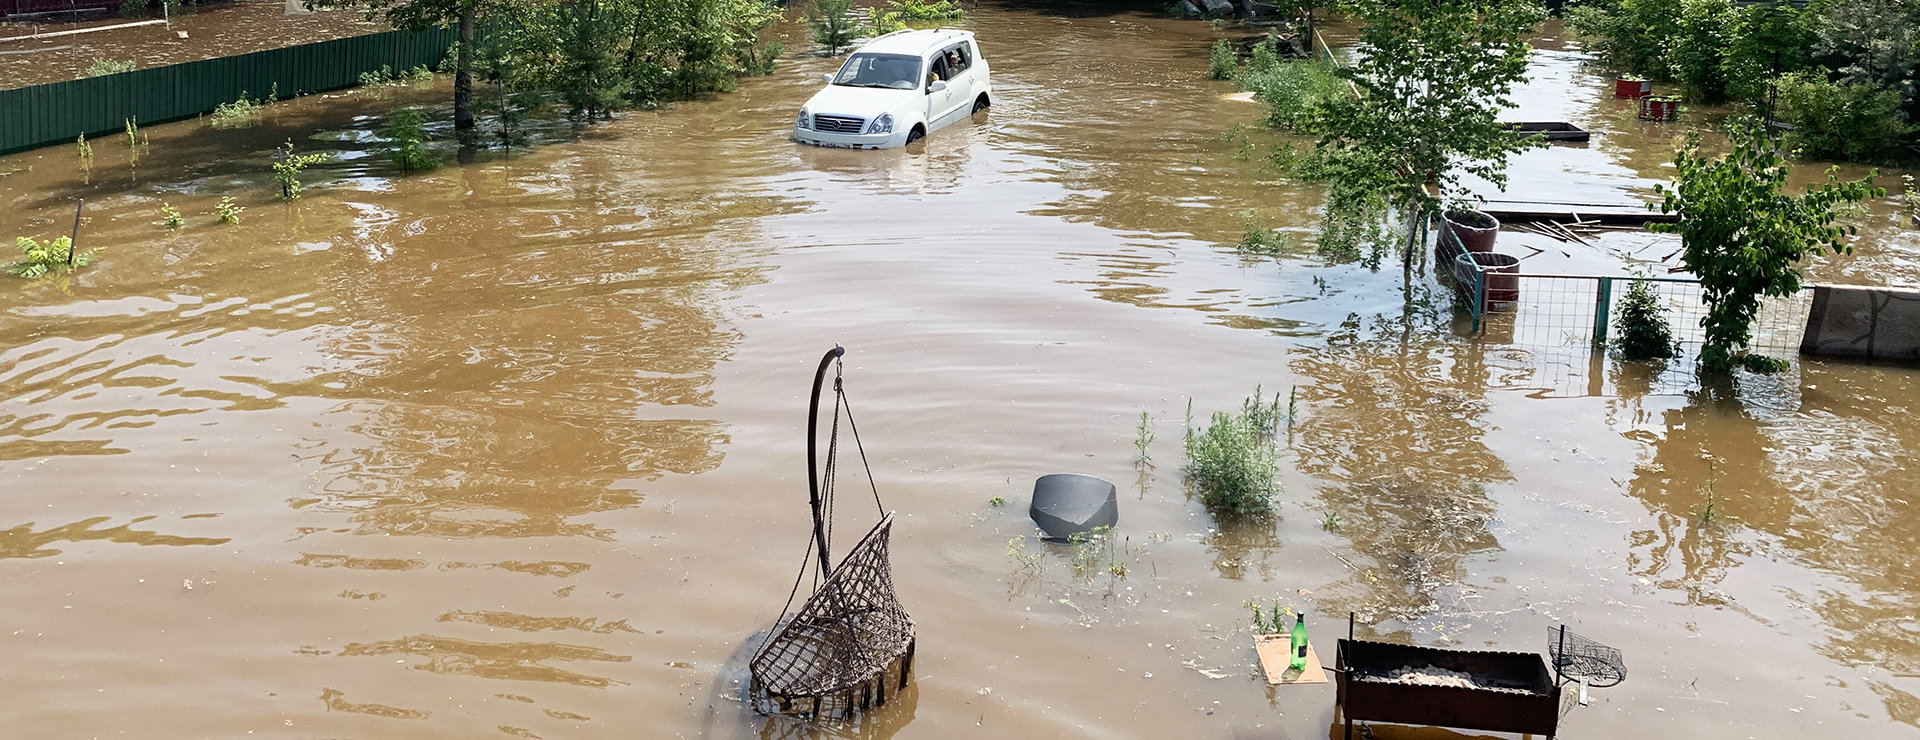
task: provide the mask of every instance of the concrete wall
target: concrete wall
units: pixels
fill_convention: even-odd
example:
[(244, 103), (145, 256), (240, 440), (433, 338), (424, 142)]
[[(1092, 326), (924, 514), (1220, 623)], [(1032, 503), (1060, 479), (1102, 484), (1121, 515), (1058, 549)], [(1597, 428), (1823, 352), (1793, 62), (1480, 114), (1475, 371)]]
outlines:
[(1920, 290), (1908, 289), (1815, 285), (1811, 309), (1801, 348), (1802, 354), (1863, 357), (1920, 361)]

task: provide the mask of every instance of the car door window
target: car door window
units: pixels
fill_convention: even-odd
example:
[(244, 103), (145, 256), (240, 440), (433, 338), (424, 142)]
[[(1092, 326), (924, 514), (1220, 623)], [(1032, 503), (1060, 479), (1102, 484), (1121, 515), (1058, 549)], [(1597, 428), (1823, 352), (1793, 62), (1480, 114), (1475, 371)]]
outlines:
[(943, 81), (951, 79), (951, 73), (947, 66), (945, 57), (942, 55), (935, 57), (929, 68), (929, 73), (927, 83), (929, 86), (935, 81)]
[(963, 73), (971, 67), (971, 60), (965, 44), (960, 44), (945, 50), (943, 54), (948, 64), (949, 69), (952, 75), (958, 75)]

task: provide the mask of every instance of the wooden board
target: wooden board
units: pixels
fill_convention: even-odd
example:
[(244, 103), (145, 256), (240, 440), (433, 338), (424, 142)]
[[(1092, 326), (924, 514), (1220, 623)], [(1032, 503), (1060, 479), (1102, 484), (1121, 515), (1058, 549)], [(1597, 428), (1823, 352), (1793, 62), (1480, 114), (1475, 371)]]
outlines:
[(1328, 679), (1315, 650), (1315, 645), (1308, 640), (1306, 665), (1301, 671), (1290, 670), (1289, 663), (1291, 642), (1289, 634), (1254, 635), (1255, 648), (1269, 685), (1298, 684), (1327, 684)]

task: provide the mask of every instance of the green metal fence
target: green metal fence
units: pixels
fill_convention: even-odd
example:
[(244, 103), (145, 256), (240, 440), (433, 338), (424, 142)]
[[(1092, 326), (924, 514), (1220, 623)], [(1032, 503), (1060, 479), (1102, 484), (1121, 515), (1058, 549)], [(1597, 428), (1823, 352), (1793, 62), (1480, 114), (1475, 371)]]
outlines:
[(127, 118), (136, 118), (142, 125), (194, 117), (244, 96), (260, 99), (276, 93), (280, 98), (353, 86), (362, 74), (385, 66), (395, 70), (438, 63), (456, 38), (452, 28), (422, 32), (392, 31), (44, 85), (0, 91), (0, 154), (71, 141), (84, 132), (87, 136), (121, 131)]

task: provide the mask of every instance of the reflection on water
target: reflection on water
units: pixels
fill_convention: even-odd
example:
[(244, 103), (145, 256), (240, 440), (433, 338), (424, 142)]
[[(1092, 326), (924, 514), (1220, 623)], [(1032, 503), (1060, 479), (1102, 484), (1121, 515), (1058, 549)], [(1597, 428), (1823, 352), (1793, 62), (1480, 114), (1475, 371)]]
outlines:
[(389, 656), (397, 655), (425, 657), (426, 663), (410, 665), (413, 669), (446, 674), (469, 675), (485, 678), (539, 681), (602, 688), (619, 683), (610, 678), (577, 672), (546, 664), (547, 661), (568, 662), (629, 662), (632, 656), (614, 654), (594, 647), (559, 643), (516, 642), (510, 643), (490, 643), (427, 635), (415, 635), (396, 640), (371, 643), (352, 643), (339, 650), (339, 657)]
[(192, 537), (162, 534), (151, 530), (136, 529), (132, 525), (153, 520), (155, 516), (136, 517), (127, 523), (109, 527), (95, 528), (111, 518), (100, 516), (35, 531), (33, 521), (0, 531), (0, 559), (13, 558), (43, 558), (60, 554), (61, 550), (48, 546), (54, 543), (100, 541), (151, 546), (208, 546), (229, 543), (229, 538)]

